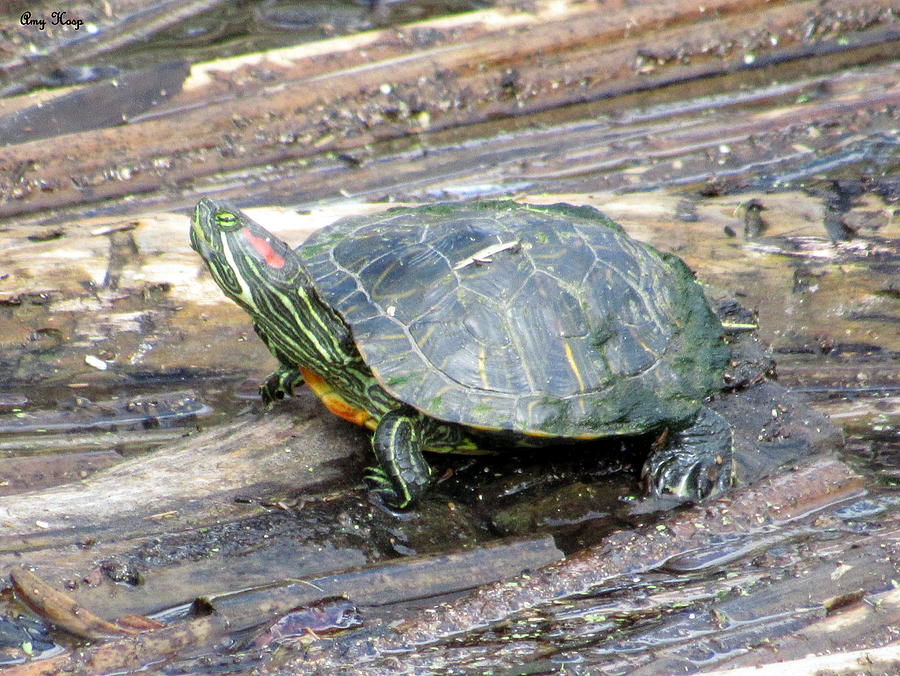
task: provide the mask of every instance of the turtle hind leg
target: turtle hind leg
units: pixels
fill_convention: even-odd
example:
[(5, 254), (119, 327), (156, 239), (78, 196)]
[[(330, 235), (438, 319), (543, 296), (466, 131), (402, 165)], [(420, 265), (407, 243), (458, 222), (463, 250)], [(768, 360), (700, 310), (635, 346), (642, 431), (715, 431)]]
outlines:
[(667, 494), (697, 501), (719, 494), (731, 487), (733, 479), (733, 439), (731, 427), (719, 414), (704, 406), (689, 425), (673, 434), (665, 447), (653, 452), (645, 463), (642, 472), (642, 479), (648, 484), (650, 493), (657, 496)]
[(367, 477), (375, 486), (373, 490), (382, 495), (390, 506), (402, 509), (411, 505), (423, 494), (431, 483), (431, 471), (422, 453), (424, 432), (421, 415), (410, 407), (403, 407), (390, 411), (381, 417), (372, 439), (373, 449), (379, 464)]

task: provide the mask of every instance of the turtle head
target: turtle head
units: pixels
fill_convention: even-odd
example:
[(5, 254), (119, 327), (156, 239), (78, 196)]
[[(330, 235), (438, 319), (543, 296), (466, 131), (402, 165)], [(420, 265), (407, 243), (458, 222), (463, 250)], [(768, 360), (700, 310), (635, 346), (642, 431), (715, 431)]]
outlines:
[(261, 301), (265, 295), (288, 293), (308, 280), (306, 274), (300, 266), (298, 257), (290, 247), (229, 203), (213, 200), (203, 197), (195, 208), (190, 231), (191, 247), (203, 258), (216, 282), (226, 294), (252, 315), (258, 316), (267, 304)]
[(299, 256), (286, 244), (230, 204), (202, 198), (196, 206), (190, 229), (190, 245), (204, 260), (216, 282), (227, 295), (251, 315), (258, 333), (279, 361), (288, 366), (301, 364), (311, 368), (330, 363), (342, 363), (346, 358), (345, 346), (349, 341), (349, 329), (330, 307), (320, 300), (308, 273), (302, 265)]

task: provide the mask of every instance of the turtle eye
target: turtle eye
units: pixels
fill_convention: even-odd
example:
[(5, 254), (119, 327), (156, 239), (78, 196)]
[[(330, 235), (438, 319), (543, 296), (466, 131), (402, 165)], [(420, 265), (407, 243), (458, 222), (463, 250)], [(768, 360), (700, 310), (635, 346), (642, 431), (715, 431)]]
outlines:
[(227, 211), (220, 211), (215, 214), (215, 222), (220, 228), (227, 231), (234, 230), (241, 227), (240, 219), (234, 213)]

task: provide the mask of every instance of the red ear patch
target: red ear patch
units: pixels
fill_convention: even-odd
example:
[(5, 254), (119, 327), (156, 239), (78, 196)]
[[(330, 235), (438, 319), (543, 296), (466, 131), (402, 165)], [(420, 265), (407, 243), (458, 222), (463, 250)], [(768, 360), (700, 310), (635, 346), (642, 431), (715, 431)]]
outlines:
[(241, 231), (244, 237), (263, 258), (270, 267), (277, 268), (282, 268), (285, 262), (284, 258), (277, 253), (265, 239), (257, 237), (251, 233), (249, 229), (245, 228)]

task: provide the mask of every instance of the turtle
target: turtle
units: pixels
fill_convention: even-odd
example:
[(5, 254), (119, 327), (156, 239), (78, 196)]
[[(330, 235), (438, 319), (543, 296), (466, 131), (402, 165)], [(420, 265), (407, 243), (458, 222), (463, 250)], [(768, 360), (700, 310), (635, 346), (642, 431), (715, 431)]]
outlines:
[(611, 438), (657, 433), (657, 441), (643, 464), (642, 476), (649, 493), (699, 501), (724, 492), (733, 482), (733, 430), (728, 422), (706, 405), (723, 387), (723, 373), (730, 356), (721, 325), (692, 272), (680, 258), (629, 237), (623, 228), (593, 207), (564, 204), (538, 205), (507, 201), (450, 202), (391, 208), (380, 214), (345, 218), (319, 230), (294, 250), (230, 203), (202, 197), (194, 209), (189, 239), (223, 292), (250, 315), (256, 332), (279, 363), (259, 389), (267, 407), (306, 384), (332, 413), (371, 430), (376, 463), (367, 476), (374, 494), (389, 507), (408, 508), (424, 495), (435, 479), (423, 452), (477, 453), (589, 443)]

